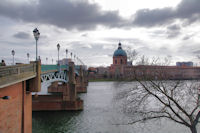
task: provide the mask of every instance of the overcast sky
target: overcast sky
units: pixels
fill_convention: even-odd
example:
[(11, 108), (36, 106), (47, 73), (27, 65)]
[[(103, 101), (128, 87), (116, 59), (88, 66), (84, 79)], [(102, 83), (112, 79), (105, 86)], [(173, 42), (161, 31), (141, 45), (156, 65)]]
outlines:
[(1, 0), (0, 5), (0, 50), (1, 48), (0, 57), (8, 64), (12, 62), (11, 50), (15, 49), (15, 58), (17, 62), (27, 62), (27, 53), (30, 53), (31, 60), (35, 60), (35, 40), (32, 31), (36, 26), (39, 30), (41, 35), (38, 44), (39, 54), (42, 60), (42, 63), (46, 63), (46, 57), (48, 57), (48, 62), (50, 65), (52, 59), (57, 61), (57, 48), (56, 46), (59, 42), (61, 46), (60, 54), (61, 58), (66, 57), (65, 50), (67, 49), (71, 52), (75, 53), (85, 64), (92, 66), (100, 66), (98, 65), (109, 66), (112, 62), (112, 56), (114, 51), (117, 47), (119, 41), (121, 41), (123, 47), (131, 47), (137, 50), (140, 55), (144, 55), (150, 58), (157, 57), (165, 57), (170, 56), (172, 59), (172, 66), (177, 61), (192, 61), (198, 63), (196, 56), (200, 54), (200, 0)]

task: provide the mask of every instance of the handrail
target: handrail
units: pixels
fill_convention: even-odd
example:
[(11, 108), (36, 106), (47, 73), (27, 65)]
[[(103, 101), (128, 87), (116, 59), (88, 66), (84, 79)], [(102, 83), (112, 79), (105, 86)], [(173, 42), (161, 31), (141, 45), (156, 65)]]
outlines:
[[(58, 72), (58, 70), (49, 70), (41, 72), (41, 74), (51, 73), (54, 72)], [(61, 68), (61, 71), (68, 70), (67, 68), (63, 68), (62, 70)]]
[(36, 68), (36, 63), (33, 63), (29, 64), (22, 64), (11, 66), (1, 66), (0, 69), (0, 88), (2, 88), (13, 84), (16, 83), (29, 79), (33, 78), (37, 75)]
[(0, 69), (0, 78), (3, 77), (14, 75), (19, 74), (17, 75), (27, 72), (36, 72), (36, 64), (34, 63), (32, 64), (23, 64), (11, 66), (1, 66)]

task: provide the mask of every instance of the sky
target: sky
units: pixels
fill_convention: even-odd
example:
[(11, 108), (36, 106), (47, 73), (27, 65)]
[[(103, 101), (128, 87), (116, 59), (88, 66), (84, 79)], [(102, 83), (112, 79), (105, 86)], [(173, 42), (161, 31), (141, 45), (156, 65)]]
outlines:
[(30, 60), (35, 60), (35, 40), (32, 32), (36, 27), (40, 32), (40, 37), (38, 43), (38, 53), (42, 60), (42, 64), (52, 64), (52, 58), (55, 65), (58, 54), (56, 45), (60, 43), (60, 58), (65, 58), (66, 54), (65, 50), (67, 49), (78, 57), (88, 66), (109, 66), (112, 62), (112, 57), (115, 50), (117, 49), (119, 41), (122, 43), (122, 47), (125, 49), (129, 48), (134, 49), (138, 52), (139, 57), (144, 55), (149, 58), (160, 58), (171, 57), (171, 65), (175, 65), (176, 61), (193, 61), (195, 65), (200, 65), (196, 55), (200, 55), (200, 35), (199, 31), (200, 27), (200, 0), (115, 0), (1, 0), (0, 5), (0, 50), (1, 48), (0, 58), (5, 60), (7, 64), (12, 64), (12, 58), (11, 51), (15, 49), (15, 62), (28, 63), (27, 53), (30, 53)]

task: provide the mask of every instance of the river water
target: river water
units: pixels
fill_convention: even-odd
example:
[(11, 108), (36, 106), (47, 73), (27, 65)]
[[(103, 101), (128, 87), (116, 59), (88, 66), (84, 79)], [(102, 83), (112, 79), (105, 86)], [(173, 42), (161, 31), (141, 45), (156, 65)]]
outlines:
[[(139, 123), (131, 125), (126, 124), (132, 120), (129, 117), (124, 115), (123, 111), (121, 109), (121, 104), (116, 97), (118, 91), (122, 89), (126, 89), (132, 87), (135, 82), (90, 82), (88, 88), (88, 92), (84, 94), (80, 94), (80, 98), (84, 100), (84, 110), (82, 111), (71, 112), (67, 111), (60, 111), (38, 112), (33, 112), (33, 133), (190, 133), (190, 130), (183, 126), (167, 120), (150, 121), (145, 123)], [(198, 132), (200, 129), (198, 126)]]

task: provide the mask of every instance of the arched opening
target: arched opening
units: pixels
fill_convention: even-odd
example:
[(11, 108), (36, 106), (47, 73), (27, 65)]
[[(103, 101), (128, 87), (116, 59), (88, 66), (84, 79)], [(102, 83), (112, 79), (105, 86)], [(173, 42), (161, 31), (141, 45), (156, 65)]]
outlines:
[(120, 63), (123, 64), (123, 60), (121, 58)]
[(117, 59), (115, 59), (115, 64), (117, 64)]

